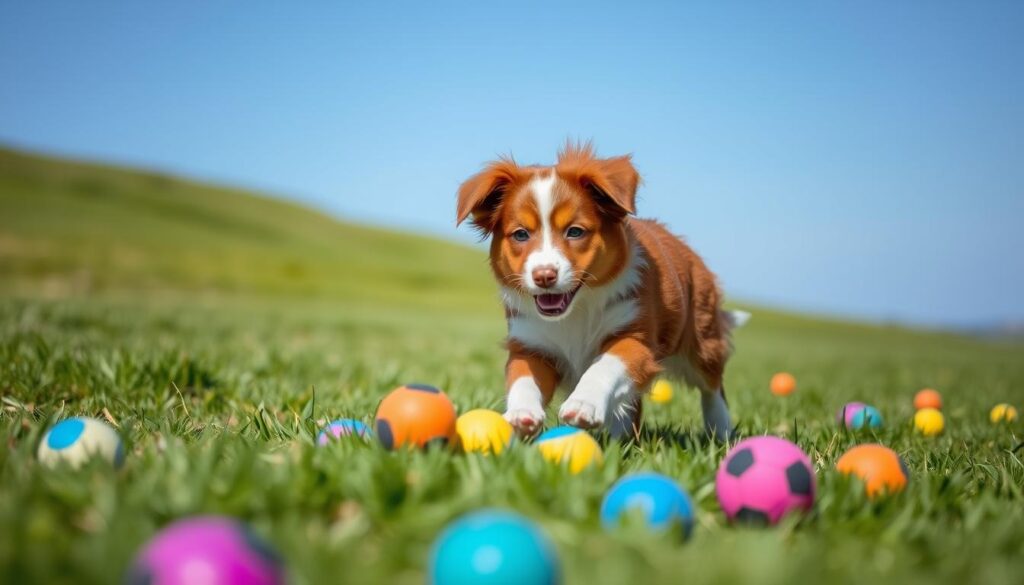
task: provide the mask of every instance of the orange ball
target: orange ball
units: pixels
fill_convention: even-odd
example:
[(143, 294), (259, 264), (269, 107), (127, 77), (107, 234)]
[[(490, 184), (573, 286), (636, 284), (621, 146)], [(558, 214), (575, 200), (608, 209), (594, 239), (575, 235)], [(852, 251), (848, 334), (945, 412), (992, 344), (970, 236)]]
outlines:
[(457, 416), (453, 402), (440, 390), (432, 386), (421, 384), (407, 384), (395, 389), (384, 398), (377, 411), (375, 422), (376, 435), (385, 448), (392, 450), (407, 446), (424, 447), (435, 445), (446, 447), (454, 446), (457, 440), (456, 425)]
[(790, 374), (785, 372), (781, 372), (776, 374), (771, 378), (770, 385), (770, 389), (773, 394), (777, 396), (787, 396), (796, 390), (796, 379)]
[(914, 405), (915, 409), (920, 410), (926, 408), (933, 408), (939, 410), (942, 408), (942, 399), (940, 394), (936, 391), (929, 388), (925, 388), (916, 393), (914, 400)]
[(852, 448), (839, 459), (836, 466), (841, 473), (848, 475), (852, 474), (860, 478), (865, 484), (866, 492), (869, 497), (874, 497), (887, 493), (896, 493), (903, 490), (907, 484), (909, 477), (909, 473), (900, 457), (892, 450), (879, 444), (863, 444)]

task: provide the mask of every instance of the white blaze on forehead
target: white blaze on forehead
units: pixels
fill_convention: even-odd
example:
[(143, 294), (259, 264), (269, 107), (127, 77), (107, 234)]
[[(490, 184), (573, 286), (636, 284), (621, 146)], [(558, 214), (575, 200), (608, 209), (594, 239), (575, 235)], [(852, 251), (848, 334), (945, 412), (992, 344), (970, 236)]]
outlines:
[(536, 203), (537, 209), (541, 222), (541, 246), (529, 255), (524, 266), (523, 280), (527, 285), (528, 289), (536, 293), (543, 291), (533, 283), (532, 273), (535, 268), (542, 266), (553, 266), (558, 274), (557, 282), (553, 289), (559, 292), (568, 292), (571, 283), (572, 269), (569, 261), (553, 243), (552, 224), (552, 215), (554, 208), (554, 189), (556, 178), (556, 173), (550, 172), (545, 175), (540, 175), (532, 179), (527, 186)]
[(551, 236), (551, 216), (554, 205), (554, 192), (555, 174), (553, 172), (546, 176), (539, 176), (532, 179), (528, 186), (529, 189), (536, 202), (542, 225), (543, 247), (548, 248), (552, 247)]

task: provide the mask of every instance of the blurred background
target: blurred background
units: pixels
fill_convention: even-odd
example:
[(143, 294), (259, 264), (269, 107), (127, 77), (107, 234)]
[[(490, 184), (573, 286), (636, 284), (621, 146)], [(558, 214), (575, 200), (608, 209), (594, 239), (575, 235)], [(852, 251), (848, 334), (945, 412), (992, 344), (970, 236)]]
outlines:
[(593, 139), (602, 155), (631, 153), (644, 178), (639, 214), (659, 218), (688, 239), (717, 272), (733, 302), (875, 321), (996, 333), (1019, 332), (1024, 319), (1024, 231), (1024, 67), (1024, 5), (1017, 2), (543, 3), (210, 3), (2, 2), (0, 11), (0, 285), (9, 294), (62, 298), (93, 295), (245, 292), (408, 306), (471, 306), (499, 315), (479, 245), (470, 230), (454, 228), (454, 194), (459, 183), (496, 155), (513, 154), (519, 162), (549, 164), (565, 139)]

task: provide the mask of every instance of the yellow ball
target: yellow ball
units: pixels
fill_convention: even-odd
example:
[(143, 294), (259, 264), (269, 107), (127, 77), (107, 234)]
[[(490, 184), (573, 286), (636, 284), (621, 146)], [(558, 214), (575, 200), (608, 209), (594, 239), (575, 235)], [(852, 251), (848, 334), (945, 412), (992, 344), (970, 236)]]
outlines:
[(990, 413), (990, 419), (993, 424), (1014, 422), (1017, 419), (1018, 415), (1016, 408), (1009, 404), (1003, 403), (995, 406)]
[(666, 403), (672, 400), (674, 392), (673, 386), (667, 380), (660, 380), (655, 383), (650, 392), (650, 397), (653, 402), (658, 403)]
[(457, 418), (456, 429), (463, 451), (499, 454), (508, 447), (511, 442), (513, 434), (513, 428), (500, 414), (492, 410), (476, 409), (467, 412)]
[(944, 429), (944, 418), (941, 412), (934, 408), (922, 408), (915, 413), (914, 420), (914, 425), (917, 431), (926, 436), (935, 436), (941, 434)]
[(593, 464), (600, 464), (603, 460), (603, 455), (600, 445), (585, 431), (569, 426), (560, 426), (545, 432), (536, 439), (535, 443), (544, 458), (555, 463), (567, 463), (571, 473), (576, 474)]

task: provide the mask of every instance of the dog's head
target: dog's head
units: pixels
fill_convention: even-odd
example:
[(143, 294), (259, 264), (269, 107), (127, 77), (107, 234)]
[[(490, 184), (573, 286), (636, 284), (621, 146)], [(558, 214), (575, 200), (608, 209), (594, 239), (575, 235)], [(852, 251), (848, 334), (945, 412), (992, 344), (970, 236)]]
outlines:
[(589, 145), (568, 145), (560, 154), (554, 167), (518, 166), (510, 157), (492, 162), (481, 172), (465, 181), (458, 191), (457, 224), (469, 218), (484, 237), (491, 236), (490, 264), (499, 282), (515, 294), (532, 297), (535, 309), (542, 318), (557, 320), (570, 313), (575, 296), (582, 286), (598, 287), (611, 281), (623, 271), (629, 259), (629, 244), (624, 224), (626, 216), (633, 213), (639, 177), (628, 156), (598, 159)]

